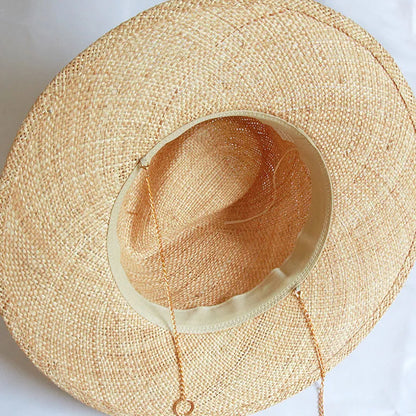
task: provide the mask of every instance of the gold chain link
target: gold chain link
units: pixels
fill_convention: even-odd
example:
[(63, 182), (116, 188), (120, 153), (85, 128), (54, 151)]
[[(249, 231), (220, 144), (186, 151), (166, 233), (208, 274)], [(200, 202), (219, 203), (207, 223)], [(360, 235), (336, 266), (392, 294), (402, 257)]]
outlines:
[[(177, 329), (176, 320), (170, 290), (170, 284), (166, 264), (162, 236), (160, 227), (156, 212), (154, 200), (147, 166), (142, 166), (146, 173), (146, 180), (152, 217), (154, 222), (159, 248), (159, 254), (165, 285), (165, 290), (169, 308), (172, 327), (172, 335), (178, 367), (179, 379), (179, 387), (180, 395), (177, 401), (173, 405), (172, 409), (176, 416), (188, 416), (194, 411), (194, 403), (190, 400), (186, 398), (183, 367), (183, 359), (179, 341), (179, 335)], [(188, 406), (188, 410), (180, 414), (178, 408), (181, 403), (186, 403)]]
[(324, 385), (325, 377), (326, 373), (323, 361), (322, 355), (311, 318), (304, 301), (302, 296), (302, 292), (298, 289), (295, 289), (293, 293), (298, 300), (301, 309), (310, 332), (318, 362), (320, 370), (321, 384), (319, 390), (318, 398), (318, 402), (319, 416), (324, 416)]

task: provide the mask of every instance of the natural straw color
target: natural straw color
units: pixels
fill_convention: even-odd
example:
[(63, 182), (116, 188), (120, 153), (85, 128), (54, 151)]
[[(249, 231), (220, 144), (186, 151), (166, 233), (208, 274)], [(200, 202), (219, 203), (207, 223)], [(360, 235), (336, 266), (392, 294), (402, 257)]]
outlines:
[(121, 263), (135, 289), (151, 301), (167, 306), (164, 278), (160, 278), (159, 249), (155, 239), (151, 206), (143, 202), (148, 200), (147, 171), (152, 180), (156, 209), (165, 241), (164, 256), (169, 267), (170, 287), (173, 303), (177, 309), (218, 304), (234, 296), (248, 291), (260, 283), (274, 267), (279, 267), (292, 251), (298, 235), (305, 223), (311, 203), (311, 183), (310, 176), (293, 143), (283, 139), (270, 127), (250, 117), (228, 117), (200, 123), (160, 149), (152, 159), (149, 168), (137, 176), (126, 194), (118, 220), (118, 237), (121, 248)]
[[(119, 291), (108, 262), (106, 244), (109, 217), (118, 192), (137, 163), (157, 142), (187, 123), (208, 114), (241, 109), (274, 114), (302, 129), (313, 141), (327, 164), (333, 188), (333, 211), (328, 238), (319, 261), (302, 284), (303, 299), (311, 318), (327, 372), (353, 350), (380, 318), (400, 290), (415, 260), (416, 200), (416, 117), (414, 96), (392, 58), (369, 34), (345, 17), (310, 0), (173, 0), (132, 18), (98, 40), (63, 69), (39, 97), (17, 135), (0, 180), (0, 310), (14, 338), (38, 368), (76, 398), (110, 415), (170, 415), (177, 396), (177, 366), (170, 332), (146, 320), (133, 310)], [(299, 302), (292, 294), (260, 315), (234, 327), (210, 333), (180, 334), (189, 395), (195, 403), (194, 416), (241, 416), (259, 411), (295, 394), (319, 378), (320, 368)], [(203, 299), (215, 303), (222, 293)], [(189, 302), (191, 291), (182, 299)]]

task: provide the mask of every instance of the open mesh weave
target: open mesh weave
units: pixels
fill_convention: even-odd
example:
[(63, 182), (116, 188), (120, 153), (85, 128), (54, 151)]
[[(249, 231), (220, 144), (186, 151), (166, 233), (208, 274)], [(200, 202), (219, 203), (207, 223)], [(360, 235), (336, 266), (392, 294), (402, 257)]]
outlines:
[[(336, 12), (311, 0), (171, 0), (127, 21), (96, 41), (62, 70), (39, 97), (18, 132), (0, 179), (0, 313), (17, 343), (38, 368), (62, 389), (105, 414), (121, 416), (172, 415), (172, 402), (178, 398), (178, 369), (170, 331), (148, 321), (131, 307), (119, 289), (108, 260), (107, 238), (109, 221), (118, 193), (139, 160), (165, 136), (194, 120), (212, 114), (243, 109), (275, 115), (304, 131), (319, 151), (328, 170), (333, 193), (330, 231), (321, 256), (300, 286), (315, 329), (327, 371), (347, 356), (376, 324), (400, 291), (416, 258), (416, 101), (397, 65), (385, 49), (362, 28)], [(193, 416), (243, 416), (265, 409), (304, 389), (319, 378), (319, 368), (310, 334), (296, 297), (287, 296), (259, 316), (227, 329), (203, 333), (180, 333), (189, 397), (196, 401)], [(147, 195), (143, 192), (141, 216), (147, 219)], [(185, 279), (175, 273), (172, 263), (167, 263), (172, 279)], [(173, 216), (160, 213), (165, 228)], [(177, 189), (174, 194), (179, 202), (186, 193)], [(151, 167), (152, 185), (160, 175)], [(159, 209), (168, 195), (157, 195)], [(193, 259), (188, 255), (189, 264), (201, 261), (201, 254)], [(148, 217), (146, 223), (150, 240), (152, 223)], [(154, 281), (162, 278), (155, 264)]]
[[(176, 308), (183, 309), (217, 304), (253, 288), (261, 282), (273, 268), (280, 266), (293, 250), (298, 234), (306, 222), (311, 201), (311, 183), (309, 171), (301, 159), (293, 143), (282, 139), (274, 129), (253, 118), (240, 116), (219, 118), (203, 122), (189, 129), (179, 137), (163, 146), (152, 159), (148, 170), (151, 180), (163, 241), (173, 303)], [(167, 306), (166, 294), (160, 266), (159, 253), (150, 207), (144, 171), (142, 170), (131, 185), (123, 201), (118, 220), (117, 232), (120, 244), (122, 266), (135, 289), (151, 301)]]

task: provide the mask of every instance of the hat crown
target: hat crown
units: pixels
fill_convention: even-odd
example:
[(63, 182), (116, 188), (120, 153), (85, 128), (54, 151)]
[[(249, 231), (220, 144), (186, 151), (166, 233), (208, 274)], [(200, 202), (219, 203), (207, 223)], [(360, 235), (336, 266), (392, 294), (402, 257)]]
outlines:
[[(173, 304), (179, 309), (216, 305), (254, 288), (275, 268), (280, 266), (293, 250), (297, 236), (306, 222), (311, 202), (311, 180), (309, 171), (292, 142), (282, 139), (273, 128), (252, 117), (234, 116), (208, 120), (193, 126), (174, 140), (166, 144), (154, 155), (148, 168), (161, 230)], [(137, 176), (125, 195), (118, 218), (117, 234), (120, 243), (121, 263), (133, 287), (150, 301), (167, 307), (165, 291), (159, 260), (159, 251), (147, 193), (144, 170)]]

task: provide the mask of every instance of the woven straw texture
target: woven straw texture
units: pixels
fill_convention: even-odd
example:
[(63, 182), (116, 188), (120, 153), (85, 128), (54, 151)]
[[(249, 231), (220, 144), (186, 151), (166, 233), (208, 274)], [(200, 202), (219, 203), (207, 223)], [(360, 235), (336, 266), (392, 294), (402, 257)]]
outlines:
[[(305, 224), (310, 207), (312, 190), (310, 176), (293, 143), (281, 139), (273, 129), (257, 120), (244, 117), (229, 117), (202, 122), (163, 147), (152, 160), (148, 170), (150, 176), (161, 230), (165, 241), (164, 252), (170, 275), (170, 289), (174, 306), (179, 309), (218, 304), (236, 295), (244, 293), (258, 285), (273, 268), (280, 266), (293, 250), (297, 235)], [(127, 192), (119, 218), (118, 237), (121, 247), (121, 263), (135, 289), (151, 301), (167, 306), (164, 279), (154, 279), (160, 274), (159, 249), (155, 235), (145, 178), (146, 174), (143, 169)]]
[[(170, 333), (136, 314), (119, 292), (108, 263), (106, 244), (109, 217), (117, 194), (136, 164), (159, 140), (191, 121), (211, 113), (243, 109), (273, 114), (301, 128), (313, 141), (327, 165), (333, 188), (332, 224), (322, 255), (302, 285), (304, 300), (314, 322), (326, 369), (330, 369), (346, 356), (372, 328), (399, 292), (415, 260), (416, 160), (415, 99), (392, 58), (368, 33), (343, 16), (310, 0), (174, 0), (151, 9), (123, 23), (90, 46), (59, 73), (35, 103), (17, 135), (0, 180), (0, 310), (13, 337), (37, 367), (62, 388), (85, 403), (111, 415), (169, 415), (178, 394), (177, 366)], [(245, 415), (264, 409), (303, 389), (319, 378), (319, 369), (309, 332), (297, 301), (291, 294), (263, 314), (232, 328), (204, 334), (181, 334), (185, 382), (195, 406), (194, 416)], [(198, 303), (213, 304), (257, 284), (262, 275), (253, 273), (253, 280), (237, 284), (238, 272), (228, 280), (223, 276), (224, 289), (198, 300), (193, 296), (204, 282), (195, 268), (195, 284), (182, 293), (180, 285), (175, 286), (175, 299), (185, 307)], [(127, 210), (118, 227), (124, 246), (124, 264), (138, 291), (145, 291), (132, 262), (137, 254), (128, 231)], [(236, 199), (243, 188), (235, 188), (236, 195), (225, 195), (233, 208), (227, 219), (241, 218)], [(299, 205), (296, 217), (300, 224), (309, 199), (307, 195), (290, 203)], [(148, 238), (148, 256), (153, 255), (149, 224), (142, 223), (140, 238)], [(182, 199), (196, 194), (170, 184)], [(186, 216), (171, 225), (171, 231), (190, 224)], [(163, 303), (156, 285), (145, 295)], [(130, 201), (134, 210), (141, 209), (132, 192)], [(209, 215), (214, 211), (210, 205), (197, 209)], [(295, 174), (308, 176), (299, 162)], [(275, 148), (270, 157), (282, 151)]]

